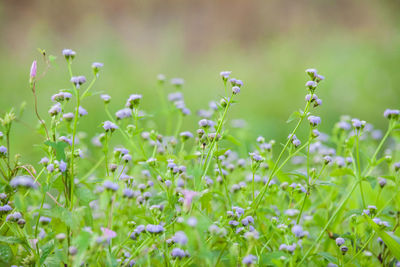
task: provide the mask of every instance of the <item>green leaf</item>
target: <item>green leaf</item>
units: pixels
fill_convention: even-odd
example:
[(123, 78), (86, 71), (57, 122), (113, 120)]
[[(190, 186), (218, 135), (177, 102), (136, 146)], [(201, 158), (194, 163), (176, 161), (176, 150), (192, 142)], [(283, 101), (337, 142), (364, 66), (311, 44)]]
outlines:
[(6, 243), (9, 244), (21, 244), (25, 242), (21, 239), (17, 237), (11, 236), (0, 236), (0, 242)]
[(92, 234), (86, 231), (81, 231), (79, 234), (79, 235), (75, 241), (76, 242), (76, 246), (78, 250), (78, 255), (77, 253), (76, 258), (75, 262), (78, 264), (75, 266), (80, 266), (78, 265), (82, 262), (83, 258), (84, 255), (91, 242), (91, 240)]
[(374, 230), (383, 241), (388, 248), (393, 254), (396, 258), (398, 260), (400, 260), (400, 244), (393, 239), (389, 234), (378, 226), (369, 216), (365, 215), (364, 216), (367, 221)]
[(294, 111), (289, 117), (286, 122), (286, 123), (290, 123), (291, 122), (297, 118), (300, 118), (302, 114), (298, 111)]
[(225, 154), (229, 149), (228, 148), (226, 149), (220, 150), (215, 153), (214, 154), (215, 157), (218, 157)]
[(54, 240), (49, 241), (49, 242), (42, 246), (41, 251), (42, 249), (42, 253), (40, 257), (40, 265), (42, 265), (45, 261), (46, 259), (54, 250), (55, 249)]
[(333, 170), (330, 174), (330, 175), (335, 177), (340, 176), (348, 175), (355, 176), (353, 171), (349, 168), (340, 168)]
[(13, 256), (13, 254), (12, 250), (8, 245), (0, 244), (0, 262), (7, 263), (8, 263), (12, 260)]
[(326, 252), (321, 252), (317, 253), (317, 255), (321, 256), (327, 260), (329, 262), (331, 262), (337, 264), (338, 262), (337, 263), (337, 258), (331, 255), (330, 253)]
[(377, 183), (377, 178), (372, 176), (367, 176), (366, 178), (365, 176), (366, 182), (367, 180), (370, 184), (372, 189), (374, 189)]
[(74, 192), (79, 201), (80, 204), (83, 205), (87, 205), (92, 201), (96, 199), (96, 197), (93, 192), (86, 187), (83, 186), (81, 187), (76, 188), (75, 192)]
[(206, 210), (207, 212), (208, 213), (212, 211), (212, 208), (211, 201), (213, 197), (213, 196), (212, 192), (208, 191), (210, 192), (203, 193), (199, 200), (200, 200), (201, 205), (202, 209)]
[(46, 145), (54, 148), (56, 152), (56, 156), (57, 160), (65, 160), (66, 158), (64, 149), (69, 145), (67, 143), (63, 142), (52, 142), (48, 140), (49, 141), (44, 142)]
[(240, 141), (231, 135), (227, 135), (225, 136), (226, 140), (227, 140), (234, 144), (235, 145), (240, 146), (242, 145)]

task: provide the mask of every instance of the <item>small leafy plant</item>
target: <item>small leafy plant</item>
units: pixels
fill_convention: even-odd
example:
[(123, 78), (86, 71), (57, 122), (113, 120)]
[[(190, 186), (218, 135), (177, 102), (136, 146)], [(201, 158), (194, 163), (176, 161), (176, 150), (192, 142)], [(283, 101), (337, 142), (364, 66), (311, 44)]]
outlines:
[[(225, 95), (218, 101), (211, 102), (209, 108), (198, 112), (200, 120), (191, 124), (198, 127), (196, 133), (182, 129), (182, 122), (191, 111), (185, 104), (183, 94), (184, 80), (175, 77), (168, 86), (164, 75), (157, 76), (161, 102), (153, 117), (141, 108), (142, 94), (131, 94), (124, 105), (115, 111), (109, 94), (100, 94), (99, 104), (104, 105), (103, 122), (89, 139), (80, 129), (81, 117), (90, 116), (83, 106), (87, 97), (94, 97), (93, 89), (104, 64), (92, 63), (93, 76), (89, 80), (74, 73), (72, 67), (77, 53), (69, 49), (63, 50), (71, 87), (54, 94), (51, 99), (53, 103), (45, 117), (38, 113), (37, 81), (43, 77), (54, 58), (43, 53), (46, 69), (39, 78), (36, 60), (32, 65), (29, 84), (35, 99), (35, 110), (43, 140), (40, 146), (44, 156), (33, 163), (22, 163), (18, 154), (12, 155), (10, 150), (11, 128), (18, 116), (13, 109), (1, 117), (0, 176), (0, 261), (3, 266), (194, 266), (363, 266), (399, 266), (400, 254), (399, 232), (400, 218), (399, 201), (400, 175), (399, 110), (386, 110), (383, 115), (388, 121), (388, 128), (384, 134), (365, 121), (345, 116), (334, 126), (330, 135), (317, 131), (322, 119), (315, 114), (322, 101), (316, 94), (324, 79), (315, 69), (307, 69), (305, 107), (291, 115), (288, 122), (298, 121), (282, 145), (261, 136), (246, 149), (227, 126), (228, 112), (237, 105), (243, 85), (242, 81), (231, 77), (231, 71), (220, 72)], [(300, 127), (309, 127), (307, 136), (298, 138)], [(155, 126), (154, 117), (165, 122), (162, 126)]]

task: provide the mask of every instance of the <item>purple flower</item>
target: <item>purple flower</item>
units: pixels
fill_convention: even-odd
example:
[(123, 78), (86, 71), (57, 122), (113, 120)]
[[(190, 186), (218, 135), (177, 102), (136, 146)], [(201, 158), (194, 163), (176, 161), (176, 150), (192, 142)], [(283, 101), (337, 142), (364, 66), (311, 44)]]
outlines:
[(182, 231), (177, 231), (179, 232), (176, 232), (174, 236), (172, 238), (173, 242), (176, 243), (180, 244), (181, 245), (186, 245), (188, 241), (187, 235)]
[(71, 112), (63, 114), (63, 119), (64, 119), (69, 122), (72, 121), (73, 117), (74, 119), (74, 114)]
[(66, 136), (63, 136), (59, 137), (59, 140), (64, 142), (70, 145), (71, 147), (72, 145), (72, 140), (66, 137)]
[(44, 225), (46, 225), (50, 223), (51, 222), (51, 218), (43, 216), (42, 215), (39, 219), (39, 222)]
[(31, 66), (30, 73), (30, 77), (32, 81), (34, 77), (35, 79), (37, 72), (37, 64), (36, 60), (34, 60)]
[(305, 232), (303, 230), (302, 226), (298, 225), (294, 225), (292, 228), (292, 233), (298, 238), (304, 237), (305, 236)]
[(59, 169), (63, 174), (65, 172), (67, 168), (67, 164), (62, 160), (59, 162)]
[(308, 82), (304, 85), (307, 87), (311, 90), (315, 89), (317, 85), (317, 83), (313, 81), (306, 81)]
[(338, 237), (337, 239), (336, 237), (335, 243), (336, 241), (336, 245), (340, 247), (341, 246), (345, 243), (345, 242), (344, 238)]
[(252, 160), (256, 162), (260, 162), (264, 161), (264, 158), (257, 153), (249, 153), (249, 156), (250, 154)]
[(44, 157), (40, 160), (39, 164), (42, 164), (46, 166), (49, 162), (49, 159), (46, 157)]
[(171, 84), (177, 86), (177, 87), (181, 87), (184, 83), (184, 80), (181, 78), (172, 78), (171, 80)]
[(153, 234), (158, 234), (164, 231), (164, 229), (162, 225), (158, 225), (148, 224), (146, 227), (146, 231)]
[(124, 197), (131, 198), (135, 197), (134, 196), (134, 191), (128, 188), (125, 188), (123, 191), (123, 193)]
[(181, 131), (180, 136), (184, 141), (189, 139), (192, 138), (193, 138), (193, 134), (191, 132), (187, 131), (183, 132), (182, 133)]
[(191, 204), (193, 199), (197, 194), (198, 196), (198, 192), (193, 191), (189, 190), (183, 190), (182, 193), (184, 197), (184, 206), (188, 209), (190, 209)]
[(97, 74), (97, 73), (100, 69), (101, 68), (105, 65), (104, 64), (99, 62), (94, 62), (93, 64), (92, 62), (92, 67), (95, 74)]
[(384, 112), (384, 117), (390, 119), (397, 119), (399, 117), (400, 111), (400, 110), (398, 110), (386, 109)]
[(19, 187), (36, 188), (37, 186), (37, 185), (33, 179), (29, 176), (16, 176), (10, 181), (10, 185), (13, 187)]
[(351, 120), (352, 122), (353, 127), (357, 129), (360, 129), (364, 127), (366, 123), (365, 121), (360, 121), (359, 119), (355, 118)]
[(314, 127), (320, 124), (321, 122), (321, 121), (320, 117), (311, 115), (311, 116), (308, 117), (308, 119), (310, 123), (310, 125)]
[(7, 155), (7, 148), (4, 146), (0, 146), (0, 155), (4, 157), (5, 156)]
[(75, 59), (74, 58), (76, 54), (76, 52), (70, 49), (64, 49), (62, 52), (62, 53), (67, 60), (71, 59)]
[(60, 113), (62, 112), (62, 108), (60, 103), (57, 103), (51, 107), (48, 112), (51, 116), (55, 116)]
[(317, 70), (312, 68), (308, 69), (307, 68), (305, 72), (309, 75), (311, 79), (314, 79), (317, 75)]
[(79, 106), (78, 111), (78, 112), (80, 116), (84, 116), (88, 114), (88, 113), (83, 107)]
[(116, 237), (117, 236), (116, 232), (112, 231), (112, 230), (107, 228), (101, 227), (101, 229), (103, 237), (104, 238), (108, 241), (112, 240), (111, 239)]
[(112, 182), (108, 180), (107, 180), (103, 182), (103, 186), (107, 189), (113, 191), (117, 191), (119, 187), (118, 184)]
[(0, 206), (0, 213), (7, 213), (11, 211), (12, 211), (12, 207), (10, 205), (6, 204), (4, 206)]
[(112, 97), (107, 94), (101, 94), (100, 97), (105, 103), (109, 103), (111, 99), (111, 98)]
[(221, 74), (220, 75), (224, 81), (227, 81), (231, 73), (231, 71), (223, 71), (219, 73)]
[(351, 127), (350, 123), (349, 123), (345, 121), (341, 121), (337, 124), (339, 128), (345, 130), (349, 130)]
[(394, 165), (394, 169), (396, 172), (400, 170), (400, 162), (397, 162), (392, 165)]
[(257, 261), (257, 257), (253, 255), (250, 254), (250, 255), (245, 256), (242, 261), (243, 264), (249, 266), (252, 264), (253, 264)]
[(168, 95), (168, 99), (170, 102), (174, 102), (178, 101), (183, 100), (183, 94), (180, 92), (173, 92), (175, 93), (171, 93)]
[(173, 248), (175, 249), (172, 249), (171, 253), (171, 257), (174, 259), (179, 258), (177, 259), (181, 259), (185, 257), (186, 257), (186, 255), (185, 251), (181, 250), (183, 249), (177, 248)]
[(73, 76), (70, 81), (71, 82), (74, 84), (75, 84), (76, 88), (78, 88), (79, 90), (80, 86), (80, 85), (84, 84), (86, 81), (86, 77), (84, 76)]
[(128, 108), (123, 108), (125, 109), (118, 110), (115, 114), (117, 118), (117, 120), (119, 120), (133, 116), (132, 115), (132, 110)]
[(122, 160), (125, 160), (123, 161), (128, 162), (132, 160), (132, 156), (130, 154), (126, 154), (122, 156)]
[(47, 170), (50, 174), (51, 173), (54, 171), (54, 164), (48, 164), (47, 166)]
[(233, 89), (232, 90), (233, 94), (235, 94), (235, 95), (240, 93), (240, 87), (236, 86), (235, 86), (231, 88)]
[(132, 109), (132, 108), (136, 108), (140, 103), (141, 98), (142, 100), (142, 95), (135, 94), (131, 94), (126, 103), (126, 107)]
[(104, 122), (103, 123), (103, 127), (106, 132), (110, 131), (112, 132), (117, 129), (118, 129), (118, 126), (112, 122), (110, 121), (106, 121)]

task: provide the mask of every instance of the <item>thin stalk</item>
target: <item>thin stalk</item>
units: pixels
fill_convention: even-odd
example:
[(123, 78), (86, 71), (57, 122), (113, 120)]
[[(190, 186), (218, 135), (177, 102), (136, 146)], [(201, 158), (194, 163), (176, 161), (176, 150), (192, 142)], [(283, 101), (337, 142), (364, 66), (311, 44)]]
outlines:
[(318, 237), (313, 243), (312, 245), (305, 254), (298, 265), (300, 266), (305, 260), (314, 248), (319, 242), (322, 238), (325, 232), (336, 216), (350, 197), (357, 186), (359, 182), (360, 181), (356, 181), (353, 185), (348, 193), (342, 201), (340, 205), (338, 206), (334, 212), (330, 217), (330, 218), (321, 231)]
[(208, 151), (203, 167), (203, 173), (201, 177), (202, 178), (204, 177), (208, 170), (214, 153), (214, 151), (213, 151), (215, 143), (217, 142), (218, 136), (220, 134), (226, 115), (229, 108), (232, 102), (233, 96), (234, 95), (232, 95), (227, 104), (224, 111), (223, 115), (219, 124), (216, 132), (215, 137), (212, 142)]

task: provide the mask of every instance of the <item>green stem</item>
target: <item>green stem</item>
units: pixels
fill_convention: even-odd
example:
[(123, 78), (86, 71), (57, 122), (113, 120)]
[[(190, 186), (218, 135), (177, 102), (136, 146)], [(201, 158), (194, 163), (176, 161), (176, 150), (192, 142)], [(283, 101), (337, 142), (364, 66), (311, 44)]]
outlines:
[(208, 151), (203, 167), (203, 173), (200, 180), (204, 177), (208, 170), (214, 153), (214, 151), (213, 151), (215, 143), (217, 142), (218, 136), (220, 134), (226, 115), (229, 108), (232, 102), (233, 96), (232, 94), (232, 96), (229, 100), (225, 108), (223, 115), (219, 124), (217, 128), (217, 130), (215, 134), (215, 137), (212, 142)]
[(303, 257), (298, 265), (299, 266), (302, 264), (314, 248), (319, 242), (322, 238), (325, 232), (336, 216), (342, 208), (346, 202), (351, 196), (353, 192), (357, 186), (359, 182), (360, 181), (356, 181), (353, 185), (348, 193), (341, 203), (330, 217), (330, 218), (321, 231), (317, 239), (316, 239), (308, 250)]

